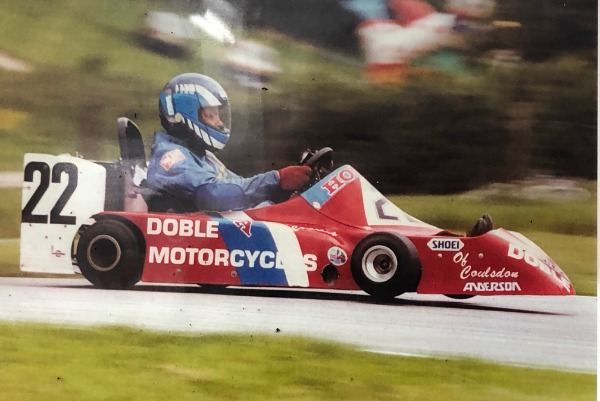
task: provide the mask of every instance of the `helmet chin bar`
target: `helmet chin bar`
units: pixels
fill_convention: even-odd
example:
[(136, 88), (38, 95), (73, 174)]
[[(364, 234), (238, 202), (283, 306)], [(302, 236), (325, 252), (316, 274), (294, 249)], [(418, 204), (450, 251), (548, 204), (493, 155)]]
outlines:
[[(229, 135), (227, 134), (225, 143), (218, 141), (215, 137), (215, 131), (222, 136), (225, 135), (207, 126), (201, 127), (190, 122), (188, 123), (189, 120), (185, 119), (186, 122), (179, 123), (173, 126), (173, 130), (168, 133), (183, 141), (187, 147), (196, 153), (200, 154), (207, 150), (213, 152), (217, 152), (224, 148), (229, 139)], [(190, 131), (194, 131), (194, 135), (190, 135)], [(192, 128), (189, 127), (191, 123)]]

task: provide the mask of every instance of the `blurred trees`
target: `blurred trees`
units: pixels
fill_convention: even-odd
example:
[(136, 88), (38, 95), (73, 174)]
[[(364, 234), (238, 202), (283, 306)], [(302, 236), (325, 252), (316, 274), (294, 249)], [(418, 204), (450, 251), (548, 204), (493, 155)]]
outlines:
[(293, 161), (304, 148), (334, 147), (337, 162), (352, 164), (384, 192), (448, 193), (466, 190), (488, 182), (512, 180), (539, 173), (595, 179), (597, 162), (596, 71), (595, 64), (568, 57), (544, 63), (522, 63), (518, 66), (482, 69), (480, 76), (461, 79), (442, 76), (415, 76), (402, 86), (383, 87), (366, 85), (360, 89), (331, 80), (326, 86), (300, 79), (298, 84), (289, 84), (280, 95), (264, 94), (263, 108), (264, 126), (263, 137), (269, 164), (279, 166)]
[(301, 1), (289, 0), (233, 0), (232, 2), (243, 8), (246, 22), (250, 27), (272, 29), (285, 33), (295, 38), (344, 51), (358, 54), (359, 50), (358, 44), (354, 38), (354, 31), (360, 20), (340, 5), (338, 0), (305, 0)]
[[(494, 20), (504, 22), (512, 28), (490, 30), (473, 42), (474, 46), (464, 53), (470, 69), (468, 76), (450, 77), (433, 74), (413, 77), (401, 86), (391, 87), (348, 85), (326, 77), (294, 77), (297, 83), (286, 81), (281, 95), (266, 93), (262, 104), (263, 138), (267, 148), (267, 167), (291, 162), (303, 148), (329, 146), (335, 149), (338, 162), (352, 164), (377, 186), (387, 192), (403, 191), (437, 193), (462, 191), (492, 181), (505, 181), (539, 173), (595, 179), (597, 173), (597, 2), (593, 0), (498, 0)], [(349, 45), (352, 28), (357, 22), (339, 9), (338, 0), (244, 0), (250, 11), (247, 22), (252, 26), (270, 27), (306, 40), (354, 51)], [(503, 65), (488, 64), (487, 50), (510, 49), (522, 60)], [(440, 10), (444, 1), (432, 1)]]
[[(235, 137), (220, 156), (232, 170), (244, 175), (297, 162), (301, 151), (308, 147), (333, 146), (337, 162), (352, 164), (384, 192), (448, 193), (465, 190), (489, 182), (515, 179), (538, 173), (597, 179), (597, 2), (592, 0), (499, 0), (494, 19), (518, 22), (518, 29), (497, 30), (474, 42), (475, 47), (459, 52), (467, 67), (459, 77), (439, 74), (413, 75), (400, 86), (372, 86), (360, 79), (359, 67), (347, 64), (348, 59), (293, 41), (283, 35), (249, 31), (281, 50), (283, 74), (265, 90), (250, 90), (228, 81), (218, 60), (224, 48), (206, 41), (196, 56), (186, 60), (169, 60), (136, 48), (137, 42), (126, 40), (136, 18), (122, 12), (122, 31), (102, 28), (101, 34), (81, 34), (86, 41), (83, 47), (78, 35), (50, 35), (63, 41), (51, 48), (73, 49), (61, 56), (59, 68), (56, 59), (38, 64), (33, 72), (24, 76), (0, 70), (0, 82), (8, 94), (2, 106), (30, 112), (34, 117), (25, 129), (0, 132), (17, 151), (7, 146), (3, 157), (20, 165), (21, 151), (59, 152), (81, 150), (91, 159), (116, 154), (115, 121), (122, 114), (134, 119), (142, 127), (149, 147), (152, 130), (160, 128), (156, 114), (156, 96), (169, 77), (183, 71), (206, 72), (223, 83), (232, 99)], [(302, 40), (357, 52), (353, 30), (357, 21), (339, 6), (338, 0), (231, 0), (244, 5), (247, 27), (275, 28)], [(94, 24), (87, 21), (75, 31), (84, 32), (91, 27), (111, 27), (116, 19), (114, 6), (98, 6), (107, 13)], [(490, 49), (512, 49), (523, 58), (500, 64), (485, 56)], [(68, 3), (82, 15), (101, 14), (86, 4)], [(52, 29), (31, 23), (29, 28), (40, 28), (40, 39)], [(196, 0), (172, 0), (196, 9)], [(23, 46), (23, 54), (40, 54), (39, 50)], [(17, 42), (5, 40), (7, 51)], [(440, 9), (443, 0), (431, 0)], [(75, 23), (81, 18), (64, 18)]]
[[(564, 53), (585, 49), (596, 49), (597, 41), (598, 0), (497, 0), (493, 20), (518, 22), (521, 26), (517, 33), (489, 37), (488, 46), (517, 49), (529, 60), (539, 60)], [(359, 51), (356, 41), (349, 39), (360, 21), (351, 13), (341, 7), (338, 0), (230, 0), (244, 10), (245, 20), (249, 27), (267, 28), (274, 29), (304, 40), (355, 53)], [(437, 9), (442, 12), (446, 0), (428, 0)]]
[(506, 20), (519, 22), (521, 26), (517, 41), (510, 43), (510, 47), (518, 49), (526, 59), (538, 61), (563, 54), (582, 50), (590, 52), (595, 58), (597, 46), (597, 32), (598, 4), (597, 0), (503, 0), (497, 2), (495, 18), (499, 20)]

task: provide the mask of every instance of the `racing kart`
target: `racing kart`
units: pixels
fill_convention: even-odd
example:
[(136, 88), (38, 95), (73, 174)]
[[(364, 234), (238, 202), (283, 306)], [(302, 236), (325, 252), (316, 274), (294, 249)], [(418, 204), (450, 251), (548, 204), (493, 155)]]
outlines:
[(21, 252), (20, 269), (25, 272), (81, 274), (95, 286), (102, 288), (126, 289), (139, 282), (196, 284), (208, 286), (270, 286), (341, 290), (362, 290), (379, 299), (389, 299), (405, 292), (446, 295), (464, 299), (476, 295), (570, 295), (576, 292), (565, 274), (547, 254), (520, 233), (495, 228), (486, 214), (467, 235), (461, 235), (430, 225), (407, 214), (387, 199), (350, 165), (344, 165), (329, 172), (333, 152), (327, 148), (310, 155), (304, 161), (316, 171), (311, 185), (296, 196), (271, 206), (243, 211), (178, 213), (153, 207), (160, 194), (144, 186), (146, 159), (140, 131), (132, 121), (121, 117), (117, 122), (121, 157), (115, 162), (99, 162), (68, 155), (26, 154), (24, 158), (24, 181), (22, 193)]

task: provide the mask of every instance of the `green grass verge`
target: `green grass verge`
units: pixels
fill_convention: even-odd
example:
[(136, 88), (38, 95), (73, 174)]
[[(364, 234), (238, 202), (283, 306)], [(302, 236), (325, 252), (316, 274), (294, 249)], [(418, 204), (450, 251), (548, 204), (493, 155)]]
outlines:
[(590, 199), (553, 201), (545, 200), (532, 200), (516, 197), (488, 196), (477, 198), (468, 194), (444, 195), (427, 195), (391, 196), (388, 198), (408, 213), (422, 220), (440, 227), (464, 233), (471, 228), (483, 213), (488, 213), (492, 216), (495, 226), (523, 232), (540, 231), (581, 236), (596, 236), (597, 220), (596, 183), (591, 183), (584, 185), (590, 193)]
[(5, 188), (0, 190), (0, 199), (3, 199), (0, 203), (0, 238), (18, 238), (20, 234), (21, 208), (21, 188)]
[(594, 400), (596, 395), (596, 375), (504, 366), (476, 361), (400, 357), (368, 353), (328, 343), (292, 337), (239, 335), (195, 335), (161, 334), (121, 328), (58, 328), (45, 326), (1, 323), (0, 331), (0, 398), (13, 401), (40, 400), (162, 400), (166, 398), (176, 400), (361, 400), (557, 400)]
[(7, 239), (3, 240), (0, 240), (0, 276), (26, 276), (26, 274), (20, 272), (19, 267), (19, 258), (20, 254), (19, 245), (20, 243), (18, 239)]
[(525, 235), (537, 244), (549, 254), (552, 258), (565, 272), (572, 282), (578, 295), (597, 295), (597, 238), (594, 236), (580, 236), (560, 234), (555, 234), (544, 232), (526, 232)]

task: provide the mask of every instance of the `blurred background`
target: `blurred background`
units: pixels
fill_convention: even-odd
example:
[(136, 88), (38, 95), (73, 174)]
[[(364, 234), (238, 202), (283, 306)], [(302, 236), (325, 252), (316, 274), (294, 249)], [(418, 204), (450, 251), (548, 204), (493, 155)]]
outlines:
[(5, 2), (0, 19), (0, 135), (4, 141), (0, 153), (0, 169), (21, 170), (23, 152), (78, 153), (95, 160), (117, 158), (116, 118), (125, 115), (141, 126), (148, 150), (155, 130), (161, 129), (157, 116), (157, 95), (173, 75), (190, 71), (205, 73), (220, 81), (232, 99), (233, 138), (220, 156), (232, 170), (244, 175), (296, 162), (304, 148), (334, 147), (338, 163), (351, 163), (385, 193), (454, 193), (487, 184), (539, 176), (597, 179), (597, 2), (589, 0), (255, 0), (46, 1)]

